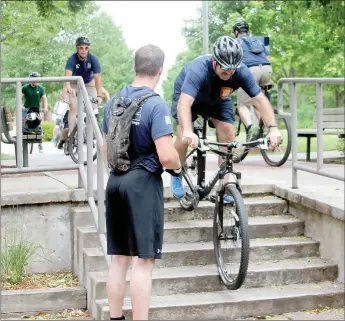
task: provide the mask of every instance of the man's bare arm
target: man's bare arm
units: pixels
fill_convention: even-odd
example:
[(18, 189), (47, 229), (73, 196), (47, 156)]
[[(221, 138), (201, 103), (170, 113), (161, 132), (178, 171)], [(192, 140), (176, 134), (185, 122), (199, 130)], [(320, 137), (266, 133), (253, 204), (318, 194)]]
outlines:
[(266, 97), (261, 91), (257, 96), (253, 97), (252, 100), (254, 107), (259, 111), (265, 125), (266, 126), (276, 124), (276, 121), (272, 106)]
[(95, 73), (94, 76), (95, 81), (95, 85), (97, 92), (97, 96), (103, 97), (102, 96), (102, 85), (100, 73)]
[[(65, 69), (65, 76), (68, 77), (72, 76), (72, 71), (68, 69)], [(64, 87), (67, 91), (68, 90), (71, 89), (71, 85), (70, 82), (65, 82)]]
[(195, 98), (191, 96), (184, 93), (181, 93), (179, 99), (177, 109), (178, 120), (179, 124), (181, 127), (182, 131), (186, 131), (191, 132), (193, 131), (192, 124), (191, 107), (195, 99)]
[(181, 168), (181, 164), (178, 153), (177, 152), (175, 148), (173, 143), (172, 136), (170, 135), (165, 135), (158, 138), (154, 141), (159, 159), (160, 163), (165, 167), (168, 169), (177, 169)]

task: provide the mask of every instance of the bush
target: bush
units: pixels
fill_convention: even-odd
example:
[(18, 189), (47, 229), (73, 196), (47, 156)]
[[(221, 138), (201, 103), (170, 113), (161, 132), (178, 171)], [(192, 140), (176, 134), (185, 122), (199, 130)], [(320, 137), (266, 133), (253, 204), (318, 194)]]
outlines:
[(30, 259), (36, 252), (41, 246), (31, 243), (27, 242), (20, 236), (20, 233), (12, 233), (10, 240), (9, 235), (6, 231), (1, 254), (1, 265), (2, 271), (1, 276), (2, 282), (13, 284), (17, 284), (21, 282), (23, 277), (25, 273), (25, 269)]
[(53, 132), (55, 125), (55, 123), (54, 122), (46, 121), (44, 122), (42, 122), (42, 129), (44, 134), (44, 138), (43, 141), (48, 142), (46, 141), (51, 141), (53, 138)]

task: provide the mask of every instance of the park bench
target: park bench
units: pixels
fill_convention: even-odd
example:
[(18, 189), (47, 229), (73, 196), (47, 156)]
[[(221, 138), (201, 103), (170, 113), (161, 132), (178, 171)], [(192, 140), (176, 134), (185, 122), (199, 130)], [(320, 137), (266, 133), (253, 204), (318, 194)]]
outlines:
[[(15, 148), (16, 164), (18, 166), (16, 145), (17, 141), (15, 136), (11, 136), (9, 132), (13, 130), (13, 118), (9, 106), (4, 106), (6, 107), (1, 107), (2, 118), (2, 126), (1, 141), (7, 144), (14, 144)], [(28, 158), (28, 154), (29, 144), (36, 143), (42, 143), (43, 135), (29, 134), (23, 134), (23, 149), (22, 153), (23, 157), (23, 167), (29, 167)]]
[[(340, 107), (336, 108), (323, 108), (323, 114), (322, 127), (324, 135), (336, 135), (340, 138), (345, 138), (345, 123), (344, 125), (345, 117), (345, 107)], [(311, 138), (317, 137), (316, 122), (316, 115), (315, 113), (312, 129), (301, 129), (297, 130), (298, 137), (303, 137), (307, 138), (306, 155), (306, 161), (310, 161), (310, 150)]]

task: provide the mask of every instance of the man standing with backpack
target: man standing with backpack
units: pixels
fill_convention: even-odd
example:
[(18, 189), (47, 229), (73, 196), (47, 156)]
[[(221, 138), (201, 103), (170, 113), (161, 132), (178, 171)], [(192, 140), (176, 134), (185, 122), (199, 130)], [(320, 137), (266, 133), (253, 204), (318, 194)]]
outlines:
[(111, 171), (106, 190), (106, 222), (108, 255), (112, 255), (112, 261), (109, 271), (107, 284), (108, 298), (111, 320), (118, 320), (124, 319), (122, 312), (126, 282), (126, 275), (130, 261), (132, 261), (132, 268), (130, 286), (130, 293), (132, 304), (133, 320), (144, 320), (148, 319), (152, 280), (152, 273), (155, 263), (155, 259), (160, 259), (162, 254), (164, 215), (163, 185), (161, 175), (165, 166), (171, 175), (181, 175), (181, 164), (177, 153), (174, 147), (172, 137), (173, 129), (171, 124), (170, 113), (167, 103), (153, 91), (161, 76), (164, 59), (164, 53), (159, 47), (152, 45), (146, 45), (136, 51), (134, 68), (136, 75), (132, 84), (125, 87), (105, 105), (103, 129), (104, 137), (104, 153)]
[[(272, 74), (272, 67), (269, 59), (269, 55), (264, 45), (255, 37), (249, 35), (249, 24), (244, 20), (240, 20), (233, 25), (233, 32), (236, 38), (238, 38), (242, 46), (243, 52), (243, 62), (249, 69), (254, 76), (256, 81), (260, 87), (264, 87), (271, 82)], [(237, 96), (237, 103), (239, 115), (247, 130), (247, 141), (251, 141), (257, 139), (259, 134), (259, 128), (257, 125), (253, 124), (251, 114), (248, 108), (252, 104), (251, 99), (242, 88), (239, 88)]]

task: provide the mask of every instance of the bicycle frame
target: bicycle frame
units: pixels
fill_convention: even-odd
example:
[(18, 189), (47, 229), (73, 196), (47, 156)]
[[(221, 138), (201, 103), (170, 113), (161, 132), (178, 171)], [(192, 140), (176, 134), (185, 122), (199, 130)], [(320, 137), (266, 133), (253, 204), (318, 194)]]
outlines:
[[(196, 151), (198, 160), (197, 164), (198, 168), (198, 179), (197, 184), (195, 187), (186, 171), (183, 171), (182, 174), (188, 185), (190, 189), (194, 194), (198, 202), (208, 196), (218, 181), (223, 182), (224, 176), (230, 173), (236, 176), (236, 180), (235, 184), (241, 193), (240, 180), (241, 182), (241, 173), (233, 171), (233, 166), (232, 156), (231, 150), (235, 146), (229, 145), (227, 152), (222, 151), (215, 149), (210, 146), (208, 150), (204, 150), (199, 147), (193, 150), (187, 155), (186, 159)], [(207, 151), (211, 151), (223, 157), (225, 156), (226, 159), (215, 173), (210, 181), (206, 185), (205, 182), (206, 158)], [(203, 126), (194, 128), (195, 133), (199, 136), (199, 142), (203, 141), (205, 146), (213, 143), (207, 143), (206, 137), (207, 119), (203, 119)], [(221, 182), (220, 186), (224, 185)], [(224, 146), (229, 144), (225, 143)]]

